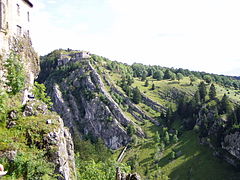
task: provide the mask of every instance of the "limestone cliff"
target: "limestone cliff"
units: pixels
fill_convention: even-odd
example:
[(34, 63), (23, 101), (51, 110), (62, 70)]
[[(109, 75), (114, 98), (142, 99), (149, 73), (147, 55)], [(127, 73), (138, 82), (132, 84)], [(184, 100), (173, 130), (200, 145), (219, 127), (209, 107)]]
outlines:
[[(44, 115), (49, 118), (44, 122), (47, 129), (47, 133), (42, 134), (42, 139), (43, 145), (39, 147), (40, 149), (45, 148), (50, 162), (54, 162), (55, 166), (55, 173), (61, 175), (57, 178), (60, 180), (68, 180), (75, 179), (76, 175), (75, 166), (74, 151), (74, 147), (71, 135), (68, 129), (64, 127), (63, 121), (59, 116), (54, 113), (50, 112), (45, 104), (37, 100), (33, 100), (26, 103), (23, 114), (25, 116), (35, 116)], [(29, 141), (34, 142), (34, 141), (29, 133), (28, 137)], [(41, 130), (41, 127), (38, 128)]]
[[(48, 87), (50, 96), (51, 96), (54, 103), (54, 110), (60, 114), (64, 121), (64, 124), (70, 128), (71, 132), (75, 135), (87, 135), (102, 138), (107, 146), (112, 149), (116, 149), (130, 142), (131, 141), (131, 137), (127, 130), (129, 126), (134, 126), (136, 130), (136, 135), (143, 138), (144, 134), (138, 126), (126, 116), (119, 106), (112, 98), (110, 94), (106, 90), (100, 76), (90, 62), (90, 60), (81, 60), (73, 64), (69, 64), (69, 66), (78, 66), (62, 74), (56, 75), (56, 72), (51, 75), (46, 82), (46, 86)], [(63, 76), (60, 79), (59, 76)]]

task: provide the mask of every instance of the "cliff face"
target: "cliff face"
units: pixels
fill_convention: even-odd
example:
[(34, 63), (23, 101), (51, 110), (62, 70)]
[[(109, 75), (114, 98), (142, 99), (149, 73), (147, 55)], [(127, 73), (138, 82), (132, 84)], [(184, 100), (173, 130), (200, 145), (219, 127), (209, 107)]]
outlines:
[(136, 127), (136, 134), (141, 137), (145, 136), (141, 129), (136, 126), (136, 124), (126, 117), (117, 103), (113, 100), (111, 96), (106, 90), (100, 76), (91, 64), (89, 60), (83, 60), (78, 63), (78, 67), (70, 71), (63, 77), (57, 80), (53, 77), (49, 78), (46, 84), (49, 90), (49, 93), (53, 100), (54, 104), (54, 110), (60, 114), (64, 121), (64, 124), (70, 128), (71, 132), (75, 135), (79, 135), (81, 134), (98, 137), (103, 139), (106, 145), (112, 149), (116, 149), (127, 144), (131, 140), (131, 136), (128, 134), (127, 129), (130, 125)]
[[(14, 133), (14, 131), (19, 131), (14, 127), (27, 127), (27, 132), (25, 136), (24, 132), (22, 138), (27, 140), (27, 143), (19, 142), (14, 140), (16, 144), (22, 144), (20, 145), (31, 149), (32, 146), (36, 146), (39, 151), (43, 151), (50, 162), (53, 162), (55, 166), (55, 173), (62, 175), (57, 179), (75, 179), (75, 172), (74, 148), (72, 139), (68, 129), (64, 127), (62, 119), (55, 113), (48, 110), (47, 105), (40, 101), (29, 97), (32, 93), (34, 82), (40, 71), (40, 61), (38, 56), (32, 47), (31, 40), (27, 37), (11, 38), (9, 42), (11, 51), (0, 54), (0, 79), (1, 91), (8, 93), (9, 88), (8, 85), (7, 74), (9, 74), (5, 65), (7, 60), (10, 56), (10, 54), (15, 54), (19, 61), (19, 64), (23, 66), (23, 71), (25, 78), (23, 89), (15, 96), (11, 95), (4, 101), (12, 101), (3, 113), (7, 114), (10, 109), (11, 110), (6, 121), (6, 128), (2, 129), (9, 133)], [(3, 154), (3, 157), (7, 157), (10, 161), (14, 163), (14, 158), (18, 156), (18, 154), (24, 153), (22, 149), (11, 147), (7, 148), (0, 148), (0, 155)], [(33, 130), (26, 125), (30, 122), (36, 122), (38, 126), (37, 130)], [(14, 152), (14, 156), (9, 159), (9, 157), (4, 155)], [(4, 122), (1, 118), (0, 124), (4, 127)], [(39, 136), (40, 138), (37, 142), (34, 138)], [(22, 113), (19, 109), (23, 109)], [(0, 137), (0, 145), (2, 142)]]
[(211, 148), (215, 150), (215, 155), (225, 160), (230, 164), (236, 167), (236, 168), (240, 168), (240, 133), (237, 131), (230, 132), (226, 131), (226, 125), (227, 120), (223, 118), (219, 117), (218, 118), (214, 117), (214, 112), (210, 110), (207, 114), (205, 114), (203, 109), (200, 110), (196, 124), (200, 127), (201, 127), (204, 122), (204, 121), (208, 120), (210, 122), (207, 128), (205, 128), (205, 133), (202, 134), (200, 138), (201, 142), (205, 144), (208, 144)]
[[(42, 141), (44, 145), (38, 148), (45, 148), (48, 156), (49, 160), (55, 164), (55, 173), (61, 175), (57, 178), (60, 180), (64, 180), (75, 179), (76, 175), (75, 166), (74, 151), (74, 147), (71, 135), (68, 129), (64, 127), (63, 121), (59, 116), (54, 113), (50, 112), (45, 104), (40, 101), (36, 100), (32, 100), (26, 103), (24, 110), (23, 115), (27, 117), (28, 116), (38, 116), (44, 115), (48, 117), (48, 119), (44, 121), (45, 127), (48, 131), (42, 134)], [(34, 141), (29, 133), (28, 137), (29, 141), (34, 142)], [(40, 126), (39, 129), (44, 128)]]

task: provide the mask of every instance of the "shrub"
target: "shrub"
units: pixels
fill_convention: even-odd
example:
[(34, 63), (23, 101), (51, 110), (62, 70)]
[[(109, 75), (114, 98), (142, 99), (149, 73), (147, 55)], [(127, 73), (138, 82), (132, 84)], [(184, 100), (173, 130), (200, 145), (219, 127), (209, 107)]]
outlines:
[(6, 62), (5, 66), (7, 70), (7, 83), (6, 83), (10, 88), (10, 92), (8, 92), (12, 95), (14, 95), (19, 92), (24, 88), (25, 80), (25, 76), (23, 68), (23, 64), (20, 61), (20, 57), (17, 55), (13, 53), (12, 52)]
[(48, 105), (49, 109), (52, 105), (51, 99), (48, 95), (47, 97), (46, 91), (46, 88), (44, 84), (40, 84), (37, 82), (34, 83), (33, 94), (34, 94), (36, 99), (43, 101), (44, 103)]

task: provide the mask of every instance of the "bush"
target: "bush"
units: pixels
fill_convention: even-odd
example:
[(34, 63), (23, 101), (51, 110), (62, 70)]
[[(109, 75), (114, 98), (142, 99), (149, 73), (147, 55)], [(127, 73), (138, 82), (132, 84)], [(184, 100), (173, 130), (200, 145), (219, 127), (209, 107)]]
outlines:
[(46, 161), (44, 157), (44, 153), (38, 153), (36, 156), (35, 153), (20, 153), (22, 154), (18, 154), (14, 161), (11, 161), (9, 163), (6, 159), (2, 159), (0, 162), (4, 164), (6, 169), (8, 170), (8, 174), (11, 178), (22, 179), (20, 178), (27, 179), (39, 180), (46, 179), (50, 179), (48, 180), (54, 179), (54, 166), (53, 164)]
[(23, 64), (20, 61), (20, 57), (17, 55), (13, 53), (12, 52), (6, 62), (5, 66), (7, 70), (7, 83), (6, 83), (10, 88), (10, 92), (8, 92), (12, 95), (14, 95), (19, 92), (24, 88), (25, 80), (25, 76), (23, 68)]
[(34, 83), (33, 94), (34, 94), (36, 99), (43, 101), (44, 103), (48, 105), (48, 107), (51, 107), (53, 103), (52, 104), (51, 99), (49, 96), (47, 96), (46, 92), (46, 88), (44, 84), (40, 84), (37, 82)]

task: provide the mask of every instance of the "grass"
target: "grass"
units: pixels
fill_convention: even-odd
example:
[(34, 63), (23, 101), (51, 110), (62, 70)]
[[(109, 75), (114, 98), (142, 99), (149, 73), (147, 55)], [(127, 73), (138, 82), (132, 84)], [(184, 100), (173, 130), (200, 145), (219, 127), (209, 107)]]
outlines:
[[(192, 86), (190, 85), (190, 81), (188, 77), (185, 77), (185, 78), (179, 81), (175, 80), (175, 81), (164, 80), (158, 81), (154, 79), (150, 78), (148, 78), (149, 82), (149, 86), (147, 87), (143, 86), (145, 85), (145, 81), (141, 81), (137, 78), (134, 79), (134, 82), (132, 86), (135, 87), (137, 86), (140, 90), (143, 93), (154, 101), (158, 102), (159, 104), (166, 105), (169, 103), (169, 99), (165, 98), (167, 97), (167, 92), (168, 92), (174, 88), (178, 89), (179, 91), (184, 92), (188, 94), (195, 94), (193, 93), (197, 90), (197, 86), (196, 85), (200, 82), (198, 81), (194, 82), (194, 85)], [(152, 84), (156, 85), (154, 90), (151, 90)]]
[[(128, 149), (123, 161), (126, 162), (136, 155), (138, 158), (138, 165), (135, 170), (137, 172), (145, 179), (150, 179), (145, 175), (146, 167), (149, 167), (149, 174), (154, 175), (157, 171), (158, 167), (160, 167), (162, 172), (172, 180), (221, 180), (237, 180), (240, 175), (233, 167), (224, 161), (213, 156), (213, 150), (206, 146), (199, 143), (198, 135), (193, 131), (184, 131), (180, 137), (178, 143), (167, 146), (158, 163), (154, 162), (154, 157), (156, 149), (156, 145), (153, 139), (156, 132), (161, 128), (156, 126), (146, 119), (143, 123), (139, 124), (147, 136), (143, 139), (139, 140), (139, 144)], [(189, 77), (186, 77), (179, 81), (173, 81), (165, 80), (157, 81), (151, 78), (148, 78), (149, 82), (149, 86), (145, 88), (145, 82), (135, 78), (132, 87), (138, 87), (143, 94), (162, 105), (169, 106), (169, 100), (166, 93), (170, 91), (174, 88), (189, 95), (193, 95), (196, 91), (201, 80), (197, 80), (191, 86)], [(239, 92), (233, 89), (227, 89), (219, 85), (215, 85), (219, 100), (225, 93), (233, 100), (239, 100), (240, 96)], [(154, 118), (158, 117), (160, 114), (147, 105), (141, 103), (136, 105), (146, 112), (146, 114)], [(111, 73), (112, 82), (121, 81), (121, 74)], [(174, 122), (172, 127), (176, 129), (181, 129), (181, 121), (178, 120)], [(171, 158), (171, 154), (173, 150), (176, 152), (181, 152), (180, 156), (173, 160)], [(125, 112), (126, 115), (135, 122), (134, 118), (130, 114)], [(153, 82), (155, 86), (155, 90), (151, 90)], [(207, 85), (208, 89), (211, 85)], [(116, 154), (120, 154), (118, 150)]]
[[(213, 179), (222, 180), (237, 180), (240, 174), (239, 172), (235, 171), (233, 167), (225, 162), (213, 156), (213, 151), (208, 147), (199, 144), (197, 135), (192, 131), (186, 131), (180, 138), (178, 143), (167, 147), (162, 156), (158, 164), (164, 174), (168, 176), (172, 180), (185, 180), (189, 179), (200, 180), (204, 179), (207, 180), (215, 180)], [(152, 139), (152, 135), (157, 131), (156, 127), (149, 125), (144, 129), (148, 131), (149, 138), (142, 141), (140, 145), (136, 146), (129, 151), (127, 155), (124, 159), (125, 162), (130, 158), (136, 154), (139, 155), (139, 165), (136, 170), (136, 171), (140, 173), (142, 177), (146, 178), (144, 174), (146, 167), (149, 166), (149, 173), (153, 175), (156, 171), (157, 164), (154, 162), (153, 158), (155, 151), (155, 144)], [(173, 149), (178, 152), (181, 152), (182, 155), (174, 160), (172, 160), (170, 155)]]

